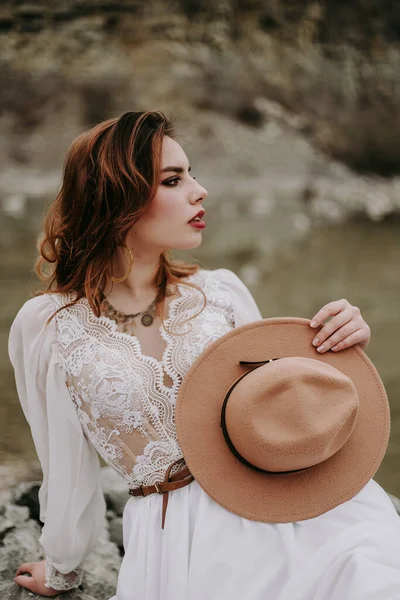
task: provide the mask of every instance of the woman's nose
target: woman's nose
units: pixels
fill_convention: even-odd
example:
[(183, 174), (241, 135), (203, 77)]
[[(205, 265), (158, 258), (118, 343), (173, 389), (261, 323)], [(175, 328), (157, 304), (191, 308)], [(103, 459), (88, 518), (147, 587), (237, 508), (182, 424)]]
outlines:
[(208, 191), (202, 186), (196, 182), (197, 186), (197, 188), (195, 194), (195, 201), (204, 200), (206, 199), (208, 195)]

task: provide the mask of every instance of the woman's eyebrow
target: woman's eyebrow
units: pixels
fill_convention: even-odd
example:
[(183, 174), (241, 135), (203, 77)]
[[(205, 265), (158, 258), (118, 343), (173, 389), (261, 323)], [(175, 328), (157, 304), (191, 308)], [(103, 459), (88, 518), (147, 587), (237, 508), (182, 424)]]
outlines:
[[(164, 168), (163, 167), (162, 172), (174, 172), (180, 174), (181, 174), (186, 170), (182, 167), (174, 166), (168, 166)], [(188, 167), (188, 172), (192, 171), (191, 170), (191, 166)]]

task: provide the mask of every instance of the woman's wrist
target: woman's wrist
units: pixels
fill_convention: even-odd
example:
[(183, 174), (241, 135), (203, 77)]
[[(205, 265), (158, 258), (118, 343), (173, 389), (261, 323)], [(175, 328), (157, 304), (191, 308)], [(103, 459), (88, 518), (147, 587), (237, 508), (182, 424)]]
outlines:
[(51, 588), (62, 591), (66, 591), (77, 587), (82, 583), (83, 575), (83, 570), (80, 566), (66, 574), (60, 572), (55, 566), (56, 561), (46, 556), (45, 567), (45, 585), (47, 588)]

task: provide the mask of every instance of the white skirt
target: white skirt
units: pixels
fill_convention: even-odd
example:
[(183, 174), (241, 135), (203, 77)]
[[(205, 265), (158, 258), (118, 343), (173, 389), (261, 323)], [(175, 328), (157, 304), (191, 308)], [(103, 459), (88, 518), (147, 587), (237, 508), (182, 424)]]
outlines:
[(205, 493), (195, 480), (190, 485), (170, 493), (165, 528), (161, 529), (162, 496), (156, 494), (143, 498), (130, 498), (125, 506), (123, 518), (123, 536), (125, 553), (119, 574), (117, 591), (111, 600), (400, 600), (400, 520), (388, 496), (376, 482), (370, 481), (356, 497), (317, 518), (288, 524), (270, 524), (251, 521), (233, 514), (220, 506)]

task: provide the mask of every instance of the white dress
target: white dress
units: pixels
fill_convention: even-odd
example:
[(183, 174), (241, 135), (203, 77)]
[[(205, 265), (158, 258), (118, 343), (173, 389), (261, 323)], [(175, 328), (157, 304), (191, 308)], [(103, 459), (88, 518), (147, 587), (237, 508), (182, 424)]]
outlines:
[[(44, 476), (39, 496), (43, 526), (40, 540), (46, 554), (46, 584), (59, 589), (71, 589), (81, 582), (83, 562), (103, 529), (105, 506), (100, 483), (99, 455), (125, 479), (127, 488), (163, 480), (166, 467), (181, 456), (174, 424), (174, 405), (178, 389), (189, 367), (208, 345), (233, 328), (262, 318), (252, 295), (239, 278), (226, 268), (212, 271), (202, 270), (186, 279), (203, 288), (208, 304), (202, 313), (187, 323), (203, 307), (203, 296), (196, 290), (179, 283), (179, 296), (170, 303), (166, 328), (186, 335), (175, 336), (159, 327), (166, 344), (162, 362), (142, 353), (138, 338), (118, 331), (116, 322), (105, 316), (97, 318), (84, 298), (75, 306), (61, 310), (47, 325), (47, 319), (69, 299), (59, 294), (38, 296), (24, 303), (11, 328), (9, 346), (20, 401), (31, 430)], [(123, 514), (123, 538), (125, 551), (114, 600), (400, 600), (400, 521), (388, 496), (372, 479), (355, 498), (312, 520), (286, 524), (268, 524), (246, 520), (227, 511), (208, 496), (196, 481), (170, 494), (164, 531), (161, 527), (162, 497), (156, 494), (143, 498), (129, 497)], [(173, 386), (165, 386), (164, 373), (168, 375)]]

